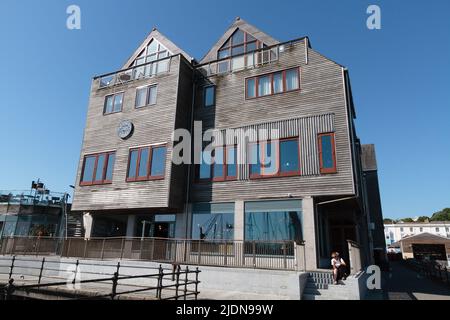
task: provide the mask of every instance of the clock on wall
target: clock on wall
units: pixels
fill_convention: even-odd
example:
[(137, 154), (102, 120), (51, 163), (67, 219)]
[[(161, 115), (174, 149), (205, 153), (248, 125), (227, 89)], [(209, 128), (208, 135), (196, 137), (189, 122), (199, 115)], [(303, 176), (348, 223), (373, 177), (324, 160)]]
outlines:
[(130, 137), (132, 135), (134, 127), (133, 123), (129, 120), (123, 120), (125, 121), (121, 121), (118, 128), (118, 136), (122, 139), (126, 139)]

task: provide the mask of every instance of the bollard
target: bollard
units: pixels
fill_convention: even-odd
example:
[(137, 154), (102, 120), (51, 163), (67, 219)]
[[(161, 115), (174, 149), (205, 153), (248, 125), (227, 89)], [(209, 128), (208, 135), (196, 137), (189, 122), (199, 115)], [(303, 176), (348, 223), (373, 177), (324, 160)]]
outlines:
[(113, 277), (112, 280), (113, 284), (112, 285), (112, 289), (111, 298), (113, 301), (117, 293), (118, 278), (119, 276), (118, 272), (115, 272)]

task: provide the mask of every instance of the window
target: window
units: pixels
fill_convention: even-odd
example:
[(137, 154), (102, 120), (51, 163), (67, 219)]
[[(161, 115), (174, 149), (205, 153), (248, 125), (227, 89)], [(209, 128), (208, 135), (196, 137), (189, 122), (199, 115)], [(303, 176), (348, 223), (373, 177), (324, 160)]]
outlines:
[(166, 146), (154, 146), (150, 147), (145, 147), (134, 149), (130, 151), (128, 167), (127, 174), (126, 182), (141, 181), (161, 179), (164, 179), (165, 168), (166, 152)]
[(204, 88), (204, 106), (206, 107), (210, 107), (215, 105), (215, 90), (216, 90), (215, 86), (208, 86)]
[(400, 232), (403, 232), (404, 230), (404, 228), (402, 226), (400, 229)]
[(145, 87), (139, 88), (136, 91), (136, 95), (135, 106), (136, 108), (140, 108), (148, 105), (152, 105), (156, 104), (157, 86), (158, 85), (153, 85)]
[(291, 138), (283, 139), (277, 141), (253, 143), (249, 144), (249, 152), (250, 178), (256, 178), (276, 176), (285, 176), (300, 175), (299, 148), (299, 141), (298, 137)]
[(246, 81), (246, 98), (249, 99), (264, 96), (283, 93), (300, 89), (300, 68), (295, 68), (270, 74), (263, 75), (255, 77), (249, 78)]
[(104, 114), (109, 114), (118, 112), (122, 111), (122, 109), (124, 93), (116, 93), (118, 94), (109, 95), (105, 97), (104, 110)]
[(204, 150), (202, 154), (203, 159), (201, 164), (198, 167), (198, 171), (197, 176), (199, 180), (211, 180), (216, 181), (235, 180), (237, 177), (237, 150), (236, 146), (227, 146), (225, 147), (216, 147), (212, 152)]
[(321, 173), (336, 173), (337, 171), (336, 165), (335, 142), (335, 137), (334, 133), (327, 133), (325, 134), (319, 134), (318, 143), (319, 141), (319, 148), (320, 170)]
[(421, 231), (419, 232), (423, 232), (423, 228), (421, 226), (419, 230)]
[(301, 213), (302, 204), (302, 200), (283, 200), (281, 201), (257, 201), (245, 202), (245, 228), (244, 237), (246, 241), (275, 241), (290, 240), (303, 241), (302, 218), (302, 211)]
[(411, 232), (413, 232), (413, 228), (411, 226), (410, 231)]
[(234, 203), (195, 203), (192, 208), (192, 239), (213, 240), (234, 240)]
[(231, 70), (237, 70), (245, 68), (247, 66), (252, 66), (255, 60), (252, 52), (260, 48), (262, 48), (263, 44), (251, 35), (239, 29), (237, 29), (233, 35), (226, 42), (220, 49), (218, 52), (218, 59), (222, 59), (232, 57), (230, 65), (230, 59), (225, 60), (218, 63), (218, 72), (223, 73), (229, 71), (231, 66)]
[(435, 228), (436, 233), (437, 232), (440, 232), (440, 228), (436, 227), (438, 228)]
[(81, 177), (80, 185), (88, 185), (105, 184), (112, 183), (113, 170), (115, 159), (115, 152), (106, 152), (108, 153), (103, 153), (86, 156), (84, 158)]
[[(133, 72), (133, 78), (136, 79), (152, 76), (169, 70), (169, 59), (165, 59), (172, 55), (165, 47), (156, 40), (152, 40), (147, 47), (143, 49), (139, 56), (136, 58), (132, 65), (134, 67)], [(150, 63), (157, 60), (159, 62)]]

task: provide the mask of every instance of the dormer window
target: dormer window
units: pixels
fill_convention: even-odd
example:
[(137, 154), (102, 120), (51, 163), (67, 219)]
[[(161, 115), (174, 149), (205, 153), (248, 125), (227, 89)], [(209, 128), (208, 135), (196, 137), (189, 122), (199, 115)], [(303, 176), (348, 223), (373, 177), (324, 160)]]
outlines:
[(233, 34), (219, 50), (218, 53), (218, 60), (230, 57), (234, 57), (232, 59), (228, 59), (218, 63), (218, 73), (222, 73), (226, 72), (230, 70), (234, 71), (235, 70), (241, 69), (254, 64), (254, 54), (248, 54), (262, 47), (264, 45), (251, 35), (239, 29), (237, 29)]

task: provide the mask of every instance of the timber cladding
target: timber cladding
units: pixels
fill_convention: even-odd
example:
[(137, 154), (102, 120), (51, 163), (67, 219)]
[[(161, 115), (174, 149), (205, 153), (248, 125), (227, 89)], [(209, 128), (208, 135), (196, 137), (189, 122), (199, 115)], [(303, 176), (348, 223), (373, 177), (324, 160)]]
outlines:
[[(277, 60), (252, 68), (204, 78), (196, 69), (195, 62), (189, 61), (184, 51), (170, 57), (170, 69), (167, 73), (110, 87), (99, 89), (99, 79), (93, 80), (75, 188), (72, 211), (91, 211), (137, 209), (168, 209), (181, 210), (188, 197), (190, 202), (229, 202), (259, 198), (351, 195), (355, 194), (355, 179), (349, 125), (351, 116), (347, 102), (343, 67), (312, 50), (304, 39), (288, 45), (278, 56)], [(299, 137), (300, 155), (300, 175), (250, 180), (247, 166), (239, 167), (236, 181), (196, 183), (193, 165), (188, 182), (188, 165), (172, 165), (172, 132), (178, 128), (191, 129), (192, 120), (201, 121), (204, 129), (224, 130), (232, 128), (277, 128), (283, 138)], [(160, 180), (126, 182), (130, 148), (166, 143), (165, 178)], [(246, 79), (298, 67), (300, 88), (292, 91), (250, 99), (246, 99)], [(114, 151), (116, 155), (111, 184), (86, 186), (80, 186), (80, 178), (85, 155)], [(336, 173), (321, 174), (318, 152), (318, 136), (322, 133), (334, 133), (336, 150)], [(134, 107), (137, 88), (148, 85), (157, 85), (156, 104), (138, 109)], [(124, 92), (122, 112), (104, 115), (105, 96)], [(125, 140), (119, 138), (117, 133), (118, 125), (122, 120), (130, 120), (134, 125), (134, 134)], [(214, 107), (203, 106), (204, 87), (212, 84), (216, 86)], [(216, 56), (217, 44), (205, 57), (202, 62), (211, 60)], [(273, 45), (277, 41), (262, 33), (266, 45)], [(244, 23), (241, 28), (248, 32), (257, 32), (246, 27)], [(165, 41), (163, 35), (158, 35), (160, 41)], [(189, 195), (185, 194), (189, 183), (190, 187)], [(221, 37), (226, 40), (228, 33)]]
[[(202, 85), (216, 84), (216, 105), (212, 107), (204, 107), (202, 103), (203, 86), (199, 86), (196, 92), (195, 120), (203, 122), (204, 130), (212, 128), (219, 129), (236, 128), (252, 125), (256, 127), (266, 126), (283, 128), (280, 133), (285, 136), (300, 136), (300, 153), (302, 174), (298, 176), (248, 180), (245, 171), (241, 174), (244, 179), (233, 181), (198, 183), (192, 178), (192, 190), (190, 197), (192, 202), (212, 201), (217, 202), (253, 199), (257, 197), (285, 197), (289, 194), (296, 196), (335, 195), (354, 195), (352, 157), (349, 140), (349, 117), (347, 108), (342, 67), (308, 48), (308, 64), (306, 64), (305, 49), (305, 41), (294, 45), (280, 56), (278, 61), (255, 69), (239, 71), (224, 75), (212, 76), (204, 81)], [(275, 95), (249, 99), (245, 98), (245, 82), (247, 78), (278, 71), (289, 69), (294, 67), (300, 67), (300, 90)], [(334, 132), (336, 141), (337, 174), (320, 174), (318, 156), (317, 133)]]
[[(183, 91), (186, 86), (192, 87), (189, 81), (193, 78), (184, 68), (180, 68), (181, 55), (172, 57), (169, 72), (147, 79), (140, 80), (106, 89), (98, 89), (98, 79), (93, 81), (90, 100), (78, 170), (72, 210), (77, 211), (140, 208), (169, 208), (169, 191), (171, 187), (172, 161), (172, 147), (171, 136), (174, 129), (177, 112), (177, 108), (186, 109), (185, 103), (178, 103), (179, 86)], [(161, 180), (130, 182), (126, 182), (129, 153), (131, 148), (156, 144), (165, 143), (167, 147), (165, 166), (165, 179)], [(89, 186), (79, 186), (80, 178), (85, 154), (86, 155), (104, 151), (116, 151), (116, 156), (112, 184)], [(156, 105), (135, 109), (136, 87), (157, 84), (157, 92)], [(105, 96), (124, 91), (124, 99), (122, 112), (104, 115), (103, 112)], [(117, 134), (118, 125), (123, 120), (130, 120), (134, 125), (134, 132), (132, 136), (125, 140), (120, 139)], [(181, 186), (174, 185), (172, 189), (183, 188), (183, 173), (177, 173), (180, 177)], [(183, 70), (183, 79), (180, 79), (180, 70)], [(185, 127), (186, 123), (179, 121), (181, 126)]]

